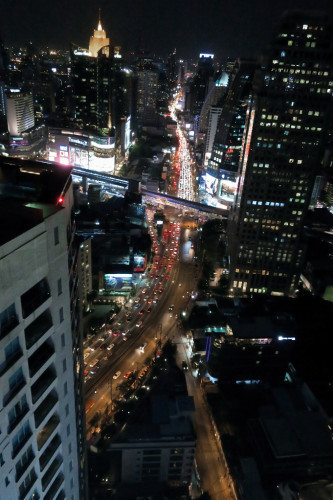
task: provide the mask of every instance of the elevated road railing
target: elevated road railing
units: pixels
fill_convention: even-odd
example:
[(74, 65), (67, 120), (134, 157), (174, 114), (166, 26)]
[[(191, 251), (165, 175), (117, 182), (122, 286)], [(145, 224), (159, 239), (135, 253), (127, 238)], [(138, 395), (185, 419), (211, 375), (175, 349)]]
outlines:
[[(142, 195), (149, 198), (159, 199), (163, 204), (163, 202), (177, 205), (181, 208), (196, 210), (207, 213), (214, 214), (224, 217), (228, 217), (229, 211), (228, 209), (224, 209), (207, 205), (197, 202), (188, 200), (171, 195), (165, 194), (147, 189), (142, 187), (141, 192)], [(83, 176), (114, 187), (127, 190), (131, 184), (137, 183), (139, 186), (140, 180), (120, 177), (98, 172), (76, 167), (74, 167), (73, 172), (74, 175)]]

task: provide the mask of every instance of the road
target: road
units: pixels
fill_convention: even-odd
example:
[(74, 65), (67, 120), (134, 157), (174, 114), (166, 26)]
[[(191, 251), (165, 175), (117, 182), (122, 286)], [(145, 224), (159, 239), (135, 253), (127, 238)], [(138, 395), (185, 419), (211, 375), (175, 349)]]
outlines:
[[(104, 346), (115, 345), (110, 351), (106, 348), (86, 353), (86, 372), (95, 371), (86, 381), (86, 417), (89, 436), (91, 431), (90, 421), (98, 411), (102, 414), (111, 409), (111, 391), (113, 401), (119, 397), (118, 385), (124, 380), (124, 375), (129, 371), (136, 371), (142, 369), (145, 359), (154, 357), (158, 340), (165, 341), (174, 337), (179, 329), (179, 318), (182, 313), (186, 313), (191, 302), (191, 296), (196, 287), (197, 278), (196, 269), (194, 263), (194, 250), (189, 239), (191, 232), (196, 234), (196, 225), (192, 219), (184, 220), (180, 223), (177, 217), (178, 211), (171, 208), (164, 211), (169, 221), (163, 228), (162, 244), (155, 248), (160, 250), (159, 256), (155, 260), (150, 275), (150, 282), (140, 291), (135, 299), (130, 313), (122, 311), (116, 320), (116, 327), (112, 327), (112, 333), (105, 335), (105, 341), (102, 336), (98, 335), (93, 345), (100, 344)], [(119, 370), (121, 374), (115, 381), (112, 376)], [(143, 354), (139, 348), (143, 343), (147, 343)], [(98, 360), (97, 368), (89, 366)], [(113, 337), (114, 332), (120, 332), (117, 336)], [(126, 330), (130, 330), (128, 334), (122, 335)], [(170, 306), (174, 306), (172, 311), (168, 311)]]
[[(140, 371), (144, 368), (147, 358), (152, 358), (160, 348), (156, 345), (160, 339), (163, 343), (168, 339), (177, 344), (177, 362), (180, 368), (184, 359), (191, 366), (186, 340), (179, 319), (183, 313), (188, 314), (193, 303), (198, 277), (195, 252), (196, 240), (198, 236), (197, 226), (192, 217), (183, 218), (179, 221), (179, 211), (168, 207), (164, 212), (169, 222), (165, 223), (162, 239), (164, 243), (158, 245), (160, 254), (152, 267), (150, 285), (144, 285), (145, 293), (140, 292), (133, 303), (141, 305), (131, 312), (132, 322), (127, 324), (126, 311), (122, 312), (116, 320), (121, 323), (120, 330), (129, 326), (132, 333), (128, 336), (128, 340), (124, 342), (121, 335), (110, 339), (115, 345), (109, 359), (86, 384), (86, 394), (88, 403), (93, 406), (87, 408), (87, 439), (91, 437), (92, 429), (90, 422), (98, 411), (102, 416), (111, 411), (111, 396), (113, 401), (121, 396), (117, 386), (124, 381), (124, 375), (129, 372)], [(195, 409), (194, 423), (197, 436), (196, 461), (202, 489), (208, 492), (214, 500), (233, 499), (229, 485), (228, 475), (214, 430), (202, 387), (189, 369), (186, 375), (189, 394), (194, 397)], [(138, 314), (142, 307), (147, 307), (147, 302), (155, 297), (156, 289), (161, 290), (161, 278), (163, 291), (158, 293), (158, 300), (149, 313)], [(139, 329), (133, 326), (138, 321), (144, 321)], [(122, 373), (117, 379), (113, 379), (113, 375), (118, 371)], [(145, 343), (147, 344), (142, 353), (138, 347)], [(174, 250), (177, 236), (179, 237), (176, 254)], [(105, 350), (99, 356), (109, 351)], [(172, 312), (168, 309), (173, 306)]]

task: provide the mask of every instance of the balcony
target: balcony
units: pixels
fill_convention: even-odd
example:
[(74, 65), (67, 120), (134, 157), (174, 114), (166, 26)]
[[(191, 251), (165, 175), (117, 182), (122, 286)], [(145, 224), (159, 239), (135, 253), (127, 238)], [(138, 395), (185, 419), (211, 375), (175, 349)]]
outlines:
[(25, 483), (21, 485), (19, 489), (20, 493), (19, 496), (19, 500), (24, 500), (35, 482), (36, 482), (37, 478), (37, 476), (34, 470), (30, 473), (30, 479), (28, 483), (26, 485)]
[(51, 296), (49, 286), (46, 279), (43, 279), (29, 290), (21, 296), (22, 314), (23, 318), (27, 318), (31, 314)]
[(54, 414), (37, 435), (37, 440), (38, 450), (42, 450), (41, 449), (47, 441), (53, 432), (57, 427), (59, 424), (60, 420), (58, 415)]
[(23, 473), (27, 470), (29, 466), (32, 462), (35, 456), (33, 451), (31, 447), (30, 448), (29, 453), (26, 458), (26, 459), (22, 465), (20, 461), (16, 466), (16, 474), (15, 478), (16, 482), (22, 477)]
[(39, 460), (40, 466), (40, 470), (43, 471), (47, 465), (54, 454), (61, 444), (61, 440), (59, 434), (56, 434), (54, 438), (51, 441), (41, 456)]
[(48, 310), (43, 313), (35, 320), (25, 329), (25, 334), (26, 346), (29, 350), (53, 325), (51, 314), (49, 310)]
[(56, 396), (55, 391), (51, 393), (42, 401), (42, 402), (37, 409), (34, 414), (36, 428), (38, 428), (42, 422), (55, 406), (58, 401), (58, 397)]
[(62, 473), (60, 473), (55, 480), (52, 485), (48, 492), (44, 497), (44, 500), (53, 500), (55, 495), (61, 486), (64, 480), (64, 477)]
[(1, 314), (0, 323), (0, 340), (6, 336), (8, 334), (19, 324), (19, 320), (17, 314), (14, 312), (12, 312), (11, 315), (4, 317)]
[(56, 500), (65, 500), (66, 496), (64, 490), (61, 490), (57, 497), (56, 496)]
[(50, 386), (56, 378), (56, 374), (54, 369), (50, 367), (42, 373), (42, 374), (38, 379), (31, 387), (32, 401), (35, 404), (38, 400), (45, 392)]
[(43, 366), (51, 357), (55, 352), (53, 344), (50, 342), (46, 342), (39, 347), (29, 359), (29, 369), (30, 377), (32, 378)]
[(32, 432), (30, 428), (28, 429), (27, 429), (26, 433), (23, 438), (15, 447), (13, 445), (12, 458), (14, 459), (23, 447), (28, 441), (32, 435)]
[(28, 412), (29, 411), (29, 407), (28, 404), (27, 404), (22, 407), (21, 406), (21, 411), (20, 413), (16, 415), (15, 419), (10, 422), (8, 427), (7, 429), (7, 433), (10, 434), (16, 427), (23, 418)]
[(42, 490), (45, 491), (54, 477), (59, 468), (63, 462), (61, 456), (57, 456), (53, 461), (48, 469), (42, 478)]
[(23, 354), (21, 348), (19, 347), (16, 351), (9, 356), (8, 357), (4, 362), (0, 364), (0, 376), (1, 376), (10, 368), (21, 358)]
[(26, 384), (26, 381), (23, 375), (22, 378), (19, 379), (14, 387), (4, 396), (3, 401), (3, 405), (6, 406), (20, 391)]

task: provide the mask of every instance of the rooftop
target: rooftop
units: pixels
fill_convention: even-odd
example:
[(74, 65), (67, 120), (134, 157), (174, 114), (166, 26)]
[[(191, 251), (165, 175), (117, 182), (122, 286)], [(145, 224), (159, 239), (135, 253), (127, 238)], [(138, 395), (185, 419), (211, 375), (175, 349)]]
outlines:
[(59, 167), (51, 164), (32, 161), (24, 161), (0, 156), (0, 244), (4, 244), (40, 223), (46, 218), (61, 209), (59, 198), (65, 194), (70, 184), (71, 169)]

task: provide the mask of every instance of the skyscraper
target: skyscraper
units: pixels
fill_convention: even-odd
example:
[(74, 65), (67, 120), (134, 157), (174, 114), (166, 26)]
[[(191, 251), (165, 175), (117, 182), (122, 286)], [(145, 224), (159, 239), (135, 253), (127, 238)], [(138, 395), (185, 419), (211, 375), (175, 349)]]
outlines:
[(159, 73), (157, 68), (154, 64), (152, 59), (141, 56), (139, 62), (137, 72), (137, 89), (136, 112), (137, 123), (139, 126), (152, 124), (156, 124), (157, 116), (156, 106), (158, 97), (159, 85)]
[(76, 46), (72, 45), (71, 50), (71, 79), (74, 113), (74, 121), (76, 127), (86, 130), (97, 130), (97, 63), (96, 58), (91, 57), (87, 51)]
[(324, 14), (293, 11), (283, 15), (281, 26), (270, 47), (262, 68), (254, 77), (253, 94), (248, 107), (239, 168), (238, 190), (229, 226), (229, 250), (231, 262), (230, 286), (233, 291), (244, 293), (290, 294), (297, 288), (300, 268), (304, 251), (301, 240), (304, 219), (311, 195), (316, 171), (322, 159), (328, 113), (332, 98), (332, 57), (330, 49), (331, 27)]
[(110, 43), (108, 38), (106, 36), (106, 32), (104, 31), (102, 27), (100, 13), (101, 9), (99, 9), (99, 21), (98, 25), (97, 30), (94, 30), (94, 35), (90, 37), (89, 48), (90, 55), (93, 57), (97, 57), (98, 53), (102, 47), (108, 47)]
[[(237, 180), (237, 173), (242, 144), (242, 139), (245, 126), (247, 105), (252, 91), (251, 84), (254, 71), (257, 66), (256, 62), (239, 59), (234, 63), (230, 72), (228, 86), (226, 93), (221, 97), (220, 108), (212, 108), (212, 111), (220, 109), (219, 120), (216, 129), (216, 133), (212, 138), (207, 136), (206, 150), (208, 161), (205, 177), (205, 183), (206, 187), (210, 188), (210, 194), (216, 197), (222, 204), (229, 205), (233, 205), (236, 190)], [(207, 139), (214, 140), (213, 145), (209, 151), (210, 144)]]
[(11, 136), (18, 136), (22, 133), (35, 125), (34, 113), (33, 96), (32, 92), (29, 91), (25, 92), (20, 91), (20, 89), (11, 89), (5, 95), (5, 101), (8, 129)]
[(43, 498), (47, 500), (55, 498), (79, 499), (85, 496), (85, 459), (84, 420), (82, 394), (82, 348), (82, 340), (78, 333), (79, 326), (78, 303), (76, 295), (77, 279), (71, 266), (74, 260), (71, 206), (73, 201), (70, 172), (32, 162), (26, 164), (2, 158), (0, 168), (2, 182), (1, 203), (0, 260), (0, 371), (1, 376), (0, 419), (1, 438), (0, 443), (0, 486), (1, 498), (26, 499)]

